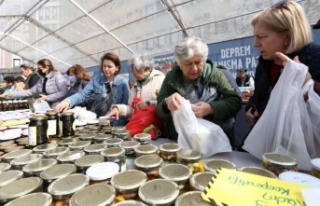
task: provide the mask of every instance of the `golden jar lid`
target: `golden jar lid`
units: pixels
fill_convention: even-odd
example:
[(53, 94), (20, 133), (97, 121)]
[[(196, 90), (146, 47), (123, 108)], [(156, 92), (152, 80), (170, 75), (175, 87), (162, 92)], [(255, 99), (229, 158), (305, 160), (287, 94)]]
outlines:
[(190, 161), (190, 160), (193, 161), (197, 161), (201, 159), (202, 157), (201, 153), (195, 150), (187, 149), (183, 149), (177, 152), (177, 157), (180, 159)]
[(244, 172), (258, 175), (267, 177), (272, 178), (278, 179), (278, 177), (273, 173), (268, 170), (262, 168), (256, 167), (244, 167), (239, 170), (243, 172)]
[(23, 172), (18, 170), (7, 170), (9, 171), (2, 172), (0, 175), (0, 187), (1, 187), (10, 183), (16, 180), (21, 178), (23, 176)]
[(197, 191), (190, 191), (192, 192), (187, 192), (183, 194), (178, 197), (175, 203), (175, 206), (208, 206), (213, 205), (208, 202), (204, 201), (201, 196), (201, 193), (203, 192)]
[(17, 158), (25, 156), (33, 152), (31, 151), (33, 150), (27, 149), (20, 149), (22, 150), (13, 151), (2, 156), (2, 159), (7, 162), (9, 162), (14, 159)]
[(87, 146), (91, 144), (91, 142), (89, 141), (76, 141), (78, 142), (74, 142), (70, 144), (69, 143), (69, 148), (72, 150), (78, 149), (82, 149)]
[(5, 171), (10, 169), (11, 167), (12, 166), (8, 163), (0, 163), (0, 173), (4, 172)]
[(163, 161), (158, 155), (144, 155), (139, 157), (134, 160), (134, 165), (140, 168), (144, 168), (146, 169), (151, 168), (158, 167), (162, 165)]
[(59, 115), (61, 116), (74, 116), (74, 113), (72, 112), (64, 112)]
[(66, 152), (58, 156), (57, 159), (60, 162), (72, 162), (81, 157), (85, 155), (85, 152), (81, 151), (70, 151)]
[(23, 172), (28, 173), (35, 173), (40, 172), (52, 166), (57, 164), (57, 160), (53, 159), (48, 159), (44, 158), (28, 164), (23, 167), (22, 170)]
[(191, 186), (200, 191), (203, 191), (208, 184), (211, 179), (212, 179), (213, 175), (213, 173), (209, 172), (200, 172), (191, 176), (190, 181)]
[(90, 153), (99, 153), (105, 149), (106, 149), (106, 145), (102, 144), (93, 144), (86, 146), (84, 149), (85, 152)]
[(53, 180), (61, 178), (73, 173), (75, 173), (77, 169), (75, 165), (73, 164), (58, 164), (53, 166), (52, 166), (44, 170), (40, 173), (40, 177), (45, 180)]
[(87, 133), (79, 135), (79, 139), (82, 140), (89, 141), (94, 140), (92, 139), (96, 136), (95, 135), (94, 133)]
[(148, 206), (142, 202), (134, 200), (125, 200), (127, 201), (118, 202), (120, 203), (113, 204), (113, 206)]
[(179, 188), (177, 184), (172, 181), (163, 179), (156, 179), (147, 182), (139, 188), (139, 192), (138, 192), (140, 199), (141, 199), (148, 204), (153, 205), (161, 205), (172, 204), (178, 196), (179, 194)]
[(93, 139), (96, 140), (100, 141), (104, 141), (113, 137), (112, 136), (111, 134), (106, 134), (102, 133), (104, 134), (98, 133), (100, 134), (96, 134)]
[(112, 148), (107, 148), (101, 152), (101, 155), (105, 157), (110, 158), (114, 157), (123, 156), (125, 154), (125, 150), (123, 148), (117, 147), (110, 147)]
[(264, 162), (278, 165), (287, 166), (296, 166), (297, 164), (297, 163), (296, 159), (292, 158), (292, 157), (275, 153), (265, 153), (264, 155), (263, 153), (262, 159)]
[(7, 144), (0, 146), (0, 150), (4, 151), (10, 148), (16, 147), (19, 146), (15, 143), (9, 143), (11, 144)]
[(236, 169), (236, 165), (226, 160), (220, 159), (211, 159), (206, 162), (205, 163), (204, 167), (206, 171), (209, 171), (215, 173), (213, 172), (217, 172), (215, 171), (220, 168), (224, 168), (234, 170)]
[(128, 170), (123, 172), (122, 172), (115, 175), (111, 178), (111, 184), (115, 189), (120, 190), (132, 190), (137, 189), (143, 184), (146, 182), (147, 182), (147, 175), (143, 172), (136, 170)]
[(8, 140), (10, 141), (5, 141), (0, 143), (0, 148), (2, 148), (6, 146), (14, 144), (15, 146), (15, 142), (12, 140)]
[(111, 185), (103, 184), (96, 184), (84, 188), (76, 192), (72, 197), (69, 202), (70, 206), (86, 206), (90, 205), (101, 206), (110, 205), (113, 201), (115, 197), (115, 190)]
[(33, 148), (33, 151), (37, 153), (41, 153), (51, 149), (53, 149), (57, 147), (57, 144), (55, 143), (50, 143), (46, 144), (42, 144), (37, 146)]
[(68, 146), (73, 143), (77, 141), (76, 139), (72, 137), (67, 137), (69, 138), (60, 139), (62, 140), (58, 141), (58, 145), (61, 146)]
[(31, 121), (44, 121), (48, 119), (47, 116), (43, 115), (38, 115), (40, 116), (33, 116), (28, 119)]
[(59, 155), (69, 151), (69, 148), (67, 147), (61, 146), (57, 146), (59, 147), (56, 147), (52, 149), (48, 150), (44, 152), (44, 156), (49, 157), (55, 157), (59, 156)]
[(56, 180), (49, 185), (48, 189), (48, 193), (49, 193), (54, 196), (58, 197), (59, 200), (59, 196), (64, 196), (71, 195), (76, 192), (80, 190), (89, 184), (89, 177), (83, 174), (79, 174), (78, 173), (74, 174), (71, 174), (69, 175)]
[(13, 152), (14, 151), (18, 151), (24, 149), (24, 146), (20, 145), (22, 146), (16, 146), (8, 148), (7, 147), (4, 151), (7, 153)]
[(155, 145), (149, 144), (145, 145), (141, 145), (137, 147), (134, 149), (136, 153), (147, 155), (148, 154), (153, 154), (157, 152), (158, 150), (158, 149)]
[(123, 141), (122, 139), (118, 138), (110, 138), (112, 139), (108, 139), (104, 141), (104, 145), (105, 144), (109, 147), (120, 146), (120, 145)]
[(138, 141), (146, 141), (151, 140), (151, 135), (147, 133), (139, 133), (135, 135), (132, 137)]
[(27, 177), (29, 178), (24, 178), (16, 180), (2, 187), (0, 187), (0, 203), (6, 202), (12, 199), (14, 199), (32, 192), (40, 188), (41, 187), (43, 182), (41, 178), (37, 177)]
[(80, 158), (75, 161), (75, 165), (80, 168), (87, 168), (91, 166), (96, 163), (99, 163), (104, 161), (104, 157), (100, 155), (86, 155)]
[(26, 206), (26, 203), (31, 203), (35, 206), (50, 206), (52, 202), (52, 198), (50, 194), (46, 193), (34, 193), (26, 195), (25, 195), (10, 202), (5, 205), (6, 206)]
[(28, 155), (14, 159), (9, 163), (13, 166), (22, 166), (36, 161), (42, 158), (44, 156), (40, 154), (28, 154)]
[(170, 165), (166, 165), (161, 168), (160, 167), (159, 173), (160, 177), (173, 181), (182, 181), (187, 180), (191, 177), (192, 173), (191, 169), (188, 167), (184, 165), (180, 164), (168, 164)]
[(126, 149), (134, 149), (140, 145), (141, 145), (141, 143), (136, 141), (123, 141), (125, 142), (121, 142), (120, 147)]
[(180, 151), (182, 149), (181, 145), (180, 145), (176, 143), (163, 143), (165, 144), (161, 144), (159, 147), (159, 149), (161, 152), (170, 153), (174, 153)]

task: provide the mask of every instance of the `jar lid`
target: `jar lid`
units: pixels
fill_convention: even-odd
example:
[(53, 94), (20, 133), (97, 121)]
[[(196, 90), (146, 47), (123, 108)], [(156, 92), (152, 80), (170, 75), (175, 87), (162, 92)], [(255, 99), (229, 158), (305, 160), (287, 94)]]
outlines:
[(99, 133), (101, 134), (96, 134), (94, 138), (92, 139), (97, 140), (103, 141), (111, 138), (112, 138), (112, 135), (110, 134), (103, 134)]
[(76, 142), (76, 139), (71, 137), (67, 138), (65, 138), (60, 140), (58, 143), (58, 145), (63, 146), (68, 146), (74, 142)]
[(110, 138), (112, 139), (108, 139), (103, 142), (108, 146), (113, 146), (120, 145), (123, 140), (119, 138)]
[(211, 179), (212, 179), (213, 175), (213, 173), (209, 172), (200, 172), (191, 176), (190, 180), (190, 184), (196, 189), (200, 191), (203, 191), (208, 184)]
[(22, 177), (23, 176), (23, 172), (18, 170), (11, 170), (3, 172), (0, 175), (0, 187), (1, 187), (10, 183)]
[(101, 155), (108, 158), (116, 157), (121, 156), (125, 154), (125, 150), (123, 148), (119, 147), (110, 147), (112, 148), (107, 148), (101, 152)]
[(42, 144), (35, 147), (33, 149), (34, 152), (38, 152), (39, 153), (44, 152), (46, 151), (54, 148), (58, 146), (57, 145), (56, 143), (49, 143), (47, 144)]
[(25, 146), (15, 146), (13, 147), (7, 148), (4, 150), (7, 154), (8, 153), (15, 151), (19, 151), (25, 148), (23, 147)]
[(19, 166), (26, 165), (26, 164), (34, 162), (42, 158), (44, 156), (40, 154), (28, 154), (28, 155), (14, 159), (9, 163), (14, 166)]
[(66, 195), (71, 195), (77, 191), (78, 191), (83, 188), (89, 184), (89, 177), (83, 174), (75, 173), (77, 174), (71, 174), (64, 177), (58, 179), (51, 183), (48, 188), (48, 193), (55, 196)]
[(134, 160), (134, 165), (141, 168), (152, 168), (160, 166), (163, 162), (163, 160), (157, 155), (144, 155), (139, 157)]
[(2, 159), (6, 161), (10, 161), (16, 158), (22, 157), (27, 155), (33, 152), (31, 151), (33, 150), (27, 149), (20, 149), (22, 150), (13, 151), (6, 154), (2, 156)]
[(125, 142), (121, 142), (120, 147), (126, 149), (134, 149), (140, 145), (141, 145), (141, 143), (136, 141), (123, 141)]
[(179, 158), (185, 160), (200, 160), (202, 157), (201, 153), (195, 150), (183, 149), (177, 152), (178, 159)]
[(70, 144), (69, 143), (69, 148), (72, 149), (81, 149), (91, 144), (91, 142), (89, 141), (76, 141), (78, 142), (74, 142)]
[(73, 164), (60, 164), (49, 167), (40, 173), (40, 177), (45, 180), (53, 180), (61, 178), (73, 173), (75, 173), (77, 169), (75, 165)]
[(127, 128), (124, 126), (114, 126), (111, 128), (111, 132), (114, 132), (118, 130), (124, 130)]
[(106, 145), (102, 144), (93, 144), (86, 146), (84, 149), (84, 151), (88, 153), (99, 152), (103, 151), (106, 147)]
[(40, 116), (34, 116), (29, 118), (31, 122), (32, 121), (43, 121), (48, 119), (47, 116), (43, 115), (38, 115)]
[(291, 171), (287, 171), (279, 174), (279, 179), (299, 184), (309, 185), (308, 186), (316, 188), (320, 188), (320, 179), (317, 178), (311, 175), (303, 173)]
[(314, 158), (316, 159), (312, 159), (311, 162), (312, 165), (315, 169), (320, 170), (320, 158)]
[(58, 114), (57, 112), (51, 111), (47, 111), (45, 114), (49, 116), (54, 116)]
[(57, 164), (57, 160), (53, 159), (41, 159), (34, 162), (30, 163), (26, 165), (22, 168), (22, 171), (26, 173), (40, 172), (52, 166)]
[(117, 163), (111, 162), (100, 162), (102, 163), (98, 163), (94, 164), (87, 169), (86, 174), (91, 180), (96, 181), (100, 181), (109, 179), (119, 172), (120, 168), (120, 167)]
[(60, 116), (73, 116), (75, 114), (72, 112), (63, 112), (65, 113), (61, 113)]
[(85, 155), (86, 154), (82, 151), (70, 151), (66, 152), (58, 156), (57, 159), (60, 162), (67, 162), (74, 161)]
[(205, 163), (204, 167), (206, 171), (209, 171), (215, 173), (213, 172), (217, 172), (215, 171), (220, 168), (224, 168), (234, 170), (236, 169), (236, 165), (226, 160), (220, 159), (212, 159), (210, 160), (209, 160)]
[(262, 158), (264, 162), (268, 162), (274, 164), (286, 166), (295, 166), (297, 165), (297, 161), (293, 158), (289, 156), (284, 155), (275, 153), (267, 153), (263, 154)]
[(134, 134), (134, 139), (138, 140), (139, 141), (144, 141), (151, 140), (151, 135), (147, 133), (139, 133), (135, 135)]
[(181, 145), (180, 145), (176, 143), (164, 143), (166, 144), (162, 144), (159, 146), (159, 150), (165, 152), (177, 152), (181, 150), (182, 149)]
[(158, 205), (163, 204), (169, 204), (171, 203), (178, 197), (179, 193), (179, 189), (177, 184), (169, 180), (161, 179), (156, 179), (147, 182), (139, 188), (139, 196), (142, 200), (148, 204), (154, 204)]
[(213, 205), (208, 202), (204, 201), (201, 196), (201, 193), (203, 192), (197, 191), (190, 191), (192, 192), (187, 192), (183, 194), (178, 197), (175, 203), (175, 206), (208, 206)]
[(34, 204), (32, 205), (43, 206), (50, 206), (52, 202), (52, 197), (50, 194), (44, 193), (33, 193), (31, 194), (25, 195), (21, 197), (14, 200), (13, 200), (5, 205), (6, 206), (25, 206), (27, 202)]
[(122, 190), (130, 190), (137, 189), (143, 184), (146, 182), (147, 182), (147, 175), (143, 172), (136, 170), (128, 170), (123, 172), (122, 172), (115, 175), (111, 178), (111, 184), (115, 189)]
[(92, 133), (87, 133), (79, 135), (79, 139), (84, 140), (91, 140), (96, 136)]
[(192, 172), (190, 168), (184, 165), (178, 164), (170, 164), (160, 168), (159, 173), (159, 174), (162, 178), (167, 179), (173, 181), (182, 181), (186, 180), (190, 178), (192, 174)]
[(15, 146), (15, 142), (12, 140), (8, 140), (10, 141), (5, 141), (0, 143), (0, 147), (5, 147), (5, 146), (14, 144)]
[[(15, 140), (17, 143), (28, 141), (29, 138), (27, 137), (21, 137), (23, 138), (19, 138)], [(26, 129), (27, 129), (27, 128), (26, 127)]]
[(84, 168), (89, 167), (96, 163), (102, 162), (104, 161), (104, 157), (100, 155), (86, 155), (80, 158), (75, 161), (75, 165), (81, 168)]
[(4, 172), (5, 171), (10, 169), (11, 167), (12, 166), (8, 163), (0, 163), (0, 173)]
[(17, 145), (17, 144), (13, 142), (14, 143), (7, 144), (3, 144), (5, 145), (0, 146), (0, 150), (5, 150), (9, 148), (16, 147)]
[(258, 175), (267, 177), (271, 178), (275, 178), (278, 179), (278, 177), (273, 173), (268, 170), (262, 168), (256, 167), (244, 167), (239, 170), (243, 172), (244, 172)]
[(136, 153), (143, 154), (153, 154), (157, 152), (158, 150), (158, 149), (155, 145), (149, 144), (145, 144), (147, 145), (140, 145), (134, 149)]
[(46, 157), (52, 157), (57, 156), (64, 153), (69, 151), (69, 148), (64, 146), (60, 146), (56, 147), (52, 149), (45, 151), (44, 154)]
[(116, 130), (114, 133), (115, 135), (126, 136), (130, 134), (130, 131), (125, 129), (121, 130)]
[(148, 206), (146, 205), (142, 202), (133, 200), (125, 200), (127, 201), (118, 202), (120, 203), (113, 204), (113, 206)]
[(43, 181), (41, 178), (37, 177), (27, 177), (29, 178), (24, 178), (16, 180), (0, 188), (0, 202), (7, 202), (8, 200), (16, 198), (27, 194), (35, 190), (41, 186), (43, 182)]
[(96, 184), (84, 188), (76, 192), (72, 197), (69, 202), (70, 206), (85, 206), (90, 205), (101, 206), (110, 205), (113, 201), (115, 197), (115, 190), (111, 185), (103, 184)]

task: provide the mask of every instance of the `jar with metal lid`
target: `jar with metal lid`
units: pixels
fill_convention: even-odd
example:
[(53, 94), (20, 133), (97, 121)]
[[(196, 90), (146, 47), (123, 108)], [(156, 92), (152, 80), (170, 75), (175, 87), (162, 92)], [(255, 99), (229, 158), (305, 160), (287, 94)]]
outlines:
[(160, 177), (164, 179), (170, 180), (174, 182), (178, 185), (181, 192), (183, 192), (187, 190), (188, 188), (188, 181), (192, 174), (192, 172), (190, 168), (184, 165), (180, 164), (168, 164), (170, 165), (166, 165), (161, 168), (160, 167), (159, 173)]
[(56, 164), (58, 165), (54, 165), (44, 170), (40, 173), (40, 177), (44, 180), (45, 184), (45, 189), (49, 184), (58, 179), (74, 173), (76, 173), (77, 168), (76, 167), (74, 164)]
[(105, 133), (106, 134), (110, 134), (111, 136), (112, 127), (110, 126), (101, 125), (100, 128), (100, 130), (98, 131)]
[(140, 144), (139, 142), (135, 141), (123, 141), (125, 142), (121, 142), (120, 147), (124, 149), (125, 149), (125, 153), (126, 157), (131, 158), (135, 157), (135, 148), (137, 148)]
[(0, 204), (6, 203), (14, 199), (33, 192), (41, 192), (42, 190), (42, 184), (43, 182), (41, 178), (37, 177), (27, 177), (29, 178), (24, 178), (16, 180), (2, 187), (0, 187)]
[(89, 141), (78, 141), (71, 143), (69, 146), (70, 150), (75, 151), (81, 151), (87, 146), (91, 144), (91, 142)]
[(43, 155), (39, 154), (28, 154), (28, 155), (14, 159), (10, 162), (10, 163), (14, 169), (18, 169), (20, 170), (27, 164), (37, 161), (43, 157)]
[(281, 173), (285, 171), (298, 171), (297, 162), (295, 159), (289, 156), (279, 154), (275, 153), (265, 153), (262, 157), (263, 162), (262, 163), (263, 168), (264, 168), (272, 172), (276, 175), (278, 176)]
[(244, 167), (239, 170), (240, 171), (248, 173), (262, 176), (272, 178), (278, 179), (278, 177), (273, 173), (268, 170), (261, 168), (257, 167), (253, 167), (252, 166), (248, 167)]
[(232, 170), (236, 170), (236, 165), (232, 163), (229, 161), (221, 159), (211, 159), (207, 161), (206, 161), (204, 166), (205, 170), (210, 172), (214, 173), (220, 168), (224, 168)]
[(112, 139), (108, 139), (103, 142), (103, 145), (104, 143), (107, 147), (111, 148), (109, 147), (120, 147), (120, 145), (123, 141), (122, 139), (116, 138), (110, 138)]
[(105, 134), (99, 133), (95, 135), (93, 139), (93, 141), (95, 144), (99, 144), (104, 142), (104, 141), (109, 139), (113, 137), (112, 136), (111, 134)]
[(320, 178), (320, 158), (314, 158), (316, 159), (312, 159), (311, 162), (312, 166), (311, 173), (312, 175), (318, 178)]
[(4, 141), (0, 143), (0, 150), (4, 150), (7, 146), (14, 145), (16, 145), (14, 141), (12, 140), (8, 140), (10, 141)]
[(7, 170), (9, 171), (5, 171), (0, 174), (0, 187), (4, 186), (14, 181), (23, 177), (23, 172), (18, 170)]
[(212, 178), (214, 174), (210, 172), (198, 172), (200, 173), (193, 174), (189, 180), (190, 186), (192, 191), (193, 190), (200, 191), (204, 191), (205, 187), (207, 186), (209, 182)]
[(51, 112), (46, 112), (45, 115), (47, 116), (48, 120), (48, 138), (55, 138), (59, 137), (59, 117), (57, 112), (49, 111)]
[(114, 199), (115, 195), (115, 190), (112, 186), (105, 184), (97, 184), (95, 185), (91, 185), (84, 188), (78, 191), (71, 197), (70, 202), (69, 201), (70, 206), (85, 206), (89, 205), (106, 206), (111, 205)]
[(25, 176), (36, 176), (38, 177), (42, 171), (52, 166), (57, 164), (57, 160), (53, 159), (40, 159), (40, 160), (30, 163), (26, 165), (22, 168), (23, 173), (24, 171)]
[(177, 152), (181, 150), (182, 149), (181, 145), (180, 145), (176, 143), (164, 143), (159, 146), (159, 156), (166, 162), (176, 162), (177, 160)]
[(142, 202), (134, 200), (127, 200), (125, 201), (119, 202), (115, 204), (112, 205), (114, 206), (148, 206)]
[(26, 195), (23, 196), (13, 200), (5, 205), (6, 206), (25, 206), (27, 202), (28, 203), (31, 203), (36, 206), (51, 206), (52, 200), (52, 198), (50, 194), (44, 193), (34, 193)]
[(150, 134), (146, 133), (139, 133), (133, 136), (133, 138), (137, 141), (141, 143), (141, 145), (151, 144), (151, 140), (152, 138)]
[(211, 206), (213, 205), (206, 201), (201, 197), (201, 193), (203, 192), (197, 191), (190, 191), (192, 192), (187, 192), (179, 196), (175, 202), (175, 206)]
[(163, 161), (159, 156), (155, 155), (144, 155), (139, 157), (134, 160), (134, 164), (135, 168), (144, 172), (147, 174), (149, 180), (159, 177), (159, 170), (162, 165)]
[(130, 139), (131, 135), (130, 137), (130, 131), (125, 129), (123, 130), (116, 130), (114, 133), (114, 137), (117, 138), (121, 139), (125, 141), (129, 139)]
[(191, 150), (187, 149), (185, 150), (183, 149), (178, 152), (177, 153), (177, 163), (183, 164), (189, 167), (193, 172), (194, 173), (199, 172), (203, 172), (204, 170), (204, 162), (205, 161), (201, 160), (202, 156), (201, 153), (195, 150)]
[(136, 170), (128, 170), (117, 174), (112, 177), (110, 182), (112, 186), (116, 189), (116, 196), (115, 200), (118, 202), (126, 200), (131, 200), (137, 198), (138, 194), (138, 190), (140, 186), (147, 182), (147, 175), (143, 172)]
[(90, 184), (105, 183), (109, 183), (110, 179), (116, 174), (119, 173), (120, 168), (118, 164), (113, 162), (102, 162), (100, 163), (96, 163), (91, 166), (87, 169), (86, 174), (90, 179)]
[(57, 159), (59, 162), (60, 163), (74, 163), (74, 161), (80, 158), (85, 155), (85, 152), (81, 151), (70, 151), (66, 152), (58, 156)]
[(79, 134), (79, 139), (83, 141), (92, 141), (95, 136), (94, 133), (85, 133), (80, 135)]
[(58, 145), (61, 146), (68, 146), (73, 143), (77, 141), (75, 138), (69, 137), (68, 138), (60, 139), (62, 140), (58, 141)]
[[(20, 146), (28, 146), (29, 143), (28, 134), (26, 135), (23, 134), (23, 132), (22, 133), (23, 137), (22, 138), (18, 138), (16, 141), (16, 143)], [(28, 127), (27, 129), (24, 129), (21, 131), (28, 131)]]
[(111, 129), (111, 134), (114, 138), (116, 136), (114, 136), (116, 131), (125, 130), (126, 130), (126, 127), (124, 126), (113, 126)]
[(47, 143), (48, 138), (47, 136), (48, 124), (47, 120), (49, 119), (45, 116), (34, 116), (29, 118), (30, 121), (28, 131), (29, 142), (28, 146), (32, 148), (38, 145)]
[(84, 149), (84, 151), (88, 154), (100, 154), (102, 150), (103, 151), (105, 148), (106, 150), (106, 145), (102, 144), (93, 144), (86, 146)]
[(22, 150), (13, 151), (9, 153), (3, 155), (2, 158), (3, 162), (9, 163), (10, 162), (14, 159), (21, 157), (22, 157), (31, 153), (32, 153), (32, 150), (28, 149), (20, 149)]
[(133, 150), (135, 150), (135, 154), (137, 158), (138, 157), (144, 155), (157, 155), (158, 153), (158, 149), (155, 145), (149, 144), (145, 145), (142, 145), (138, 146)]
[(69, 201), (72, 195), (76, 192), (82, 189), (89, 184), (89, 177), (83, 174), (71, 174), (56, 180), (51, 183), (48, 188), (48, 192), (52, 195), (53, 199), (52, 206), (56, 206), (63, 205), (69, 206)]
[(57, 158), (59, 155), (69, 151), (69, 148), (67, 147), (61, 146), (57, 146), (59, 147), (56, 147), (52, 149), (48, 150), (43, 153), (45, 157), (50, 158)]
[(48, 150), (53, 149), (57, 147), (57, 144), (55, 143), (49, 143), (45, 144), (39, 145), (33, 148), (33, 152), (36, 153), (41, 154)]
[(179, 194), (179, 189), (177, 184), (169, 180), (161, 179), (156, 179), (147, 182), (139, 188), (139, 196), (142, 201), (149, 205), (159, 206), (162, 205), (172, 205), (178, 196)]
[(0, 163), (0, 174), (5, 171), (9, 170), (11, 167), (12, 166), (8, 163)]
[(75, 161), (75, 165), (77, 166), (78, 170), (78, 172), (85, 174), (87, 169), (91, 166), (96, 163), (99, 163), (104, 161), (104, 157), (101, 155), (85, 155)]
[(62, 123), (62, 136), (65, 137), (71, 137), (75, 135), (75, 126), (74, 122), (75, 120), (74, 113), (72, 112), (65, 112), (60, 115), (60, 120)]
[(11, 147), (4, 150), (5, 153), (9, 153), (14, 151), (18, 151), (23, 149), (26, 147), (22, 146), (13, 146), (15, 147)]
[(125, 150), (123, 148), (117, 147), (110, 147), (112, 148), (107, 148), (101, 152), (101, 155), (105, 157), (105, 160), (109, 162), (113, 162), (117, 163), (120, 167), (121, 172), (126, 170), (126, 161)]

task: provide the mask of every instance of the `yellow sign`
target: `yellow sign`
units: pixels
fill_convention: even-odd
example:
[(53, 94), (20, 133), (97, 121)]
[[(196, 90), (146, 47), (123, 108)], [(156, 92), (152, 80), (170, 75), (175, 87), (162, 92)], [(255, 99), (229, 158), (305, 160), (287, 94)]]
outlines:
[(203, 199), (219, 206), (306, 206), (301, 191), (302, 188), (308, 188), (308, 186), (288, 182), (261, 176), (233, 170), (222, 169), (217, 171), (203, 193), (201, 195)]

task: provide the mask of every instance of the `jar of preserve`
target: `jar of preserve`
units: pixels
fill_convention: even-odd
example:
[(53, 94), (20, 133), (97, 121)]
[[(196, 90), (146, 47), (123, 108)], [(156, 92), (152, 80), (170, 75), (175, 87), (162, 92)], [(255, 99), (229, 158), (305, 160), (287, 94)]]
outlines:
[(176, 162), (177, 160), (177, 152), (181, 150), (182, 149), (181, 145), (180, 145), (176, 143), (164, 143), (159, 146), (159, 156), (166, 162)]
[(12, 109), (15, 110), (19, 110), (20, 109), (18, 103), (19, 102), (15, 99), (13, 100), (12, 101)]
[(85, 133), (80, 135), (79, 134), (79, 139), (83, 141), (90, 141), (91, 142), (94, 138), (95, 137), (94, 133)]
[(76, 138), (68, 137), (66, 138), (64, 138), (59, 141), (58, 140), (58, 145), (61, 146), (68, 146), (73, 143), (77, 141)]
[(7, 170), (9, 171), (2, 172), (0, 175), (0, 187), (2, 187), (14, 181), (23, 177), (23, 172), (18, 170)]
[(91, 141), (84, 141), (80, 140), (80, 141), (73, 142), (70, 144), (69, 145), (70, 150), (73, 151), (82, 151), (86, 146), (90, 145)]
[(137, 141), (141, 143), (141, 145), (151, 144), (151, 135), (147, 133), (141, 133), (134, 135), (134, 137), (133, 138)]
[(75, 120), (74, 113), (72, 112), (65, 112), (60, 115), (60, 120), (62, 123), (62, 137), (71, 137), (75, 135), (75, 126), (74, 122)]
[(278, 176), (281, 173), (287, 171), (298, 171), (297, 162), (295, 159), (289, 156), (279, 154), (275, 153), (265, 153), (262, 157), (263, 162), (262, 163), (263, 168), (264, 168), (272, 172), (276, 175)]
[(86, 153), (87, 154), (100, 154), (105, 148), (106, 150), (106, 145), (102, 144), (93, 144), (86, 146), (84, 149), (84, 150)]
[(48, 138), (55, 138), (59, 137), (59, 118), (58, 113), (54, 112), (50, 111), (52, 112), (46, 112), (46, 115), (48, 119)]
[(111, 129), (111, 134), (114, 138), (115, 136), (115, 132), (118, 131), (122, 130), (126, 130), (126, 127), (124, 126), (113, 126)]
[(0, 163), (0, 174), (5, 171), (9, 170), (11, 167), (12, 166), (8, 163)]
[(213, 205), (206, 201), (201, 197), (201, 193), (203, 192), (197, 191), (190, 191), (192, 192), (187, 192), (179, 196), (175, 202), (175, 206), (211, 206)]
[(104, 141), (109, 139), (112, 138), (112, 135), (110, 134), (99, 133), (95, 135), (93, 139), (94, 144), (100, 144), (104, 142)]
[(101, 155), (85, 155), (75, 161), (75, 165), (77, 166), (78, 172), (85, 174), (87, 169), (91, 166), (96, 163), (99, 163), (104, 161), (104, 157)]
[(52, 149), (50, 149), (46, 151), (43, 153), (45, 157), (50, 158), (54, 158), (54, 159), (58, 157), (60, 155), (64, 153), (69, 151), (69, 148), (64, 146), (60, 146), (56, 147)]
[(115, 204), (112, 205), (114, 206), (148, 206), (142, 202), (134, 200), (125, 200), (127, 201), (122, 201)]
[(189, 180), (190, 185), (191, 189), (191, 190), (200, 191), (202, 192), (208, 184), (209, 182), (212, 178), (214, 174), (210, 172), (198, 172), (200, 173), (193, 174)]
[(164, 179), (170, 180), (176, 183), (178, 186), (181, 192), (183, 192), (187, 190), (188, 188), (188, 181), (192, 174), (192, 172), (190, 168), (184, 165), (180, 164), (168, 164), (170, 165), (166, 165), (161, 168), (160, 167), (159, 173), (160, 177)]
[(67, 152), (66, 152), (58, 156), (57, 159), (59, 162), (60, 163), (74, 163), (75, 161), (76, 160), (80, 158), (86, 154), (82, 151), (69, 151)]
[(28, 154), (28, 155), (14, 159), (10, 162), (10, 163), (14, 169), (18, 169), (20, 170), (27, 164), (40, 160), (43, 156), (44, 155), (38, 154)]
[(135, 153), (136, 157), (138, 157), (144, 155), (157, 155), (158, 153), (158, 149), (155, 145), (149, 144), (145, 145), (141, 145), (136, 147), (135, 149)]
[(44, 193), (34, 193), (26, 195), (23, 196), (13, 200), (5, 205), (6, 206), (25, 206), (27, 202), (28, 203), (32, 203), (33, 205), (40, 206), (53, 206), (51, 205), (52, 201), (52, 198), (50, 194)]
[(125, 141), (129, 139), (130, 139), (131, 135), (130, 137), (130, 131), (125, 129), (123, 130), (116, 130), (114, 133), (114, 137), (117, 138), (121, 139)]
[(240, 171), (248, 173), (262, 176), (272, 178), (278, 179), (278, 177), (273, 173), (268, 170), (261, 168), (257, 167), (253, 167), (252, 166), (248, 167), (244, 167), (238, 170)]
[(204, 170), (204, 162), (205, 161), (201, 160), (202, 156), (201, 153), (195, 150), (187, 149), (185, 150), (183, 149), (178, 152), (177, 153), (177, 163), (183, 164), (189, 167), (193, 172), (194, 173), (199, 172), (203, 172)]
[(314, 158), (316, 159), (312, 159), (311, 162), (312, 165), (311, 174), (316, 177), (320, 179), (320, 158)]
[(45, 186), (45, 188), (47, 188), (49, 184), (58, 179), (74, 173), (76, 173), (77, 168), (76, 167), (74, 164), (56, 164), (58, 165), (54, 165), (44, 170), (40, 173), (40, 177), (44, 180)]
[(48, 120), (46, 116), (32, 116), (34, 117), (30, 117), (30, 121), (28, 131), (29, 143), (29, 147), (33, 148), (34, 147), (38, 145), (47, 143), (48, 138), (47, 137), (48, 124), (47, 120)]
[(52, 166), (57, 164), (57, 160), (53, 159), (45, 159), (45, 158), (28, 164), (23, 167), (22, 170), (24, 172), (25, 176), (34, 176), (39, 177), (41, 172), (46, 169)]
[(32, 150), (28, 149), (23, 149), (19, 150), (13, 151), (3, 155), (2, 157), (2, 161), (6, 163), (9, 163), (14, 159), (25, 156), (32, 153)]
[(105, 157), (105, 161), (109, 162), (113, 162), (118, 164), (120, 168), (121, 171), (125, 171), (126, 169), (126, 161), (125, 150), (123, 148), (117, 147), (110, 147), (112, 148), (107, 148), (101, 152), (101, 155)]
[(11, 147), (4, 150), (5, 153), (9, 153), (14, 151), (18, 151), (23, 149), (26, 147), (22, 146), (13, 146), (15, 147)]
[(206, 162), (205, 163), (204, 167), (206, 171), (208, 171), (214, 173), (220, 168), (224, 168), (232, 170), (236, 170), (236, 165), (226, 160), (218, 159), (211, 159)]
[(90, 179), (90, 185), (94, 184), (103, 183), (109, 183), (110, 179), (116, 174), (119, 173), (120, 168), (118, 164), (113, 162), (100, 162), (102, 163), (98, 163), (94, 164), (87, 169), (86, 174)]
[(123, 141), (125, 142), (121, 142), (120, 147), (124, 149), (125, 149), (125, 154), (127, 158), (131, 158), (135, 157), (135, 147), (136, 149), (139, 145), (140, 147), (140, 143), (136, 141)]
[(122, 139), (116, 138), (110, 138), (112, 139), (108, 139), (103, 142), (103, 144), (105, 144), (108, 148), (113, 147), (120, 147), (120, 145), (123, 141)]
[(134, 160), (134, 165), (136, 169), (145, 172), (147, 175), (149, 180), (151, 180), (159, 177), (159, 170), (162, 165), (163, 161), (158, 155), (144, 155), (139, 157)]
[(38, 154), (42, 154), (47, 151), (51, 149), (53, 149), (57, 147), (57, 144), (55, 143), (48, 143), (46, 144), (42, 144), (37, 146), (33, 148), (33, 152)]
[(99, 132), (101, 132), (105, 134), (110, 134), (111, 136), (112, 127), (108, 125), (100, 125), (100, 129)]

